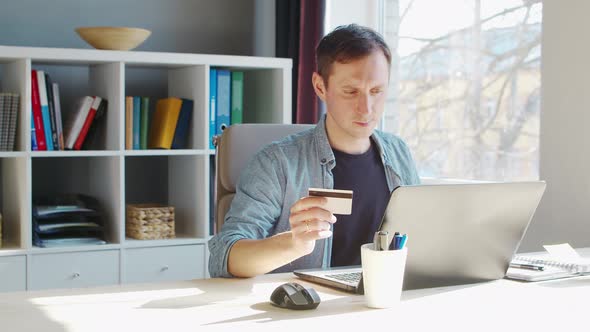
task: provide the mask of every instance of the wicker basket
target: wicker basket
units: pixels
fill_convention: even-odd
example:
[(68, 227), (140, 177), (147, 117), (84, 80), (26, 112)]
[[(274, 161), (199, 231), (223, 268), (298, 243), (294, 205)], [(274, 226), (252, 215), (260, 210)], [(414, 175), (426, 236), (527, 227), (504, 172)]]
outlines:
[(174, 207), (152, 204), (127, 204), (126, 236), (131, 238), (143, 240), (152, 239), (167, 239), (175, 237), (175, 218)]

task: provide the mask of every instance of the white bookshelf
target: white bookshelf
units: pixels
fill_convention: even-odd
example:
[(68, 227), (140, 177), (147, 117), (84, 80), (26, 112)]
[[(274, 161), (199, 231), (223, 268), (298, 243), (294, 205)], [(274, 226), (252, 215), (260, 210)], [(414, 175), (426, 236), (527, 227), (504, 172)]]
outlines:
[[(291, 59), (180, 53), (110, 51), (78, 49), (43, 48), (0, 46), (0, 91), (15, 92), (21, 94), (15, 152), (0, 152), (1, 195), (0, 207), (3, 217), (3, 242), (0, 250), (0, 291), (81, 287), (122, 283), (201, 278), (207, 276), (207, 241), (210, 235), (210, 161), (214, 154), (209, 148), (209, 72), (212, 67), (244, 71), (244, 122), (271, 123), (291, 123)], [(85, 95), (98, 95), (108, 100), (108, 108), (100, 138), (90, 151), (31, 151), (31, 73), (32, 68), (49, 72), (53, 82), (59, 83), (63, 118), (67, 120), (76, 98)], [(56, 248), (37, 248), (32, 243), (32, 207), (34, 195), (49, 195), (67, 192), (83, 193), (97, 198), (104, 210), (107, 244)], [(125, 124), (124, 99), (126, 95), (149, 96), (152, 103), (157, 99), (172, 96), (195, 100), (189, 132), (189, 148), (181, 150), (125, 150)], [(125, 237), (125, 207), (127, 203), (158, 202), (175, 206), (176, 239), (167, 240), (136, 240)]]

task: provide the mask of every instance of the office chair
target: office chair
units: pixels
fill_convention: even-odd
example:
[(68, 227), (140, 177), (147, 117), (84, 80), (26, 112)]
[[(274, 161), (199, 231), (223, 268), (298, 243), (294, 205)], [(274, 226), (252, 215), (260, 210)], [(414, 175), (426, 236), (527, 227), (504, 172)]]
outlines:
[(281, 139), (287, 136), (313, 127), (315, 125), (291, 124), (234, 124), (225, 129), (221, 136), (216, 137), (215, 142), (216, 149), (215, 178), (215, 206), (214, 204), (215, 215), (216, 231), (221, 230), (224, 220), (225, 215), (229, 209), (236, 190), (236, 186), (240, 173), (254, 155), (264, 146), (270, 143)]

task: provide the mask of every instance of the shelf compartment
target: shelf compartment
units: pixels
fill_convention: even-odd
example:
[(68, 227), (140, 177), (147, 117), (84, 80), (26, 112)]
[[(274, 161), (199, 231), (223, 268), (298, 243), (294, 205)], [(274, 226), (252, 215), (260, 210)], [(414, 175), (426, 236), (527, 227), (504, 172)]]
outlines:
[(279, 69), (240, 67), (212, 67), (210, 68), (221, 69), (226, 69), (232, 71), (242, 71), (244, 75), (243, 100), (243, 123), (291, 123), (291, 92), (290, 88), (291, 84), (291, 72), (287, 70)]
[(32, 200), (39, 196), (48, 196), (60, 194), (77, 193), (88, 195), (97, 199), (102, 209), (105, 240), (109, 243), (120, 243), (121, 236), (119, 227), (122, 216), (121, 197), (121, 177), (120, 166), (121, 160), (119, 156), (106, 156), (102, 157), (54, 157), (32, 158)]
[(64, 130), (69, 120), (74, 115), (77, 100), (84, 96), (100, 96), (108, 101), (107, 110), (99, 122), (94, 122), (91, 126), (97, 126), (96, 140), (89, 146), (88, 150), (119, 150), (121, 142), (121, 128), (120, 116), (123, 105), (123, 88), (122, 84), (123, 70), (123, 64), (119, 62), (111, 63), (73, 63), (67, 64), (62, 62), (52, 63), (34, 61), (31, 66), (35, 70), (42, 70), (48, 74), (53, 82), (59, 85), (61, 111)]
[(29, 184), (27, 177), (29, 166), (27, 158), (21, 157), (15, 158), (0, 158), (0, 171), (1, 175), (0, 179), (2, 188), (0, 204), (0, 210), (2, 214), (2, 245), (0, 249), (6, 250), (23, 248), (27, 247), (28, 240), (25, 234), (24, 228), (26, 224), (21, 221), (28, 220), (30, 208), (26, 194), (28, 190)]
[[(136, 96), (149, 97), (149, 118), (151, 119), (155, 111), (157, 99), (172, 97), (184, 98), (193, 100), (193, 109), (188, 131), (187, 145), (187, 149), (204, 149), (207, 142), (208, 119), (207, 112), (208, 99), (206, 97), (206, 88), (205, 84), (206, 76), (206, 66), (201, 65), (193, 66), (151, 66), (126, 64), (125, 69), (125, 96)], [(123, 113), (123, 124), (125, 118)], [(151, 127), (151, 121), (148, 126)]]
[[(155, 203), (175, 207), (175, 229), (177, 238), (204, 238), (208, 232), (208, 205), (208, 184), (205, 179), (208, 156), (176, 155), (172, 156), (125, 156), (125, 204)], [(121, 232), (124, 232), (124, 225), (122, 225)]]

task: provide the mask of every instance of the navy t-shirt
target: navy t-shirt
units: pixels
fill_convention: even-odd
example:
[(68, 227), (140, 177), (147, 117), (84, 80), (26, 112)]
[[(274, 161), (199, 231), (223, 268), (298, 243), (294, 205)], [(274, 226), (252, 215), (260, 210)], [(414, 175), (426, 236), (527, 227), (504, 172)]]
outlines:
[(353, 190), (352, 215), (336, 215), (337, 220), (333, 228), (333, 242), (331, 262), (332, 266), (360, 265), (360, 245), (373, 242), (373, 237), (379, 226), (390, 196), (383, 164), (375, 144), (371, 139), (371, 148), (365, 153), (358, 155), (352, 155), (333, 149), (337, 165), (332, 169), (334, 180), (334, 189)]

